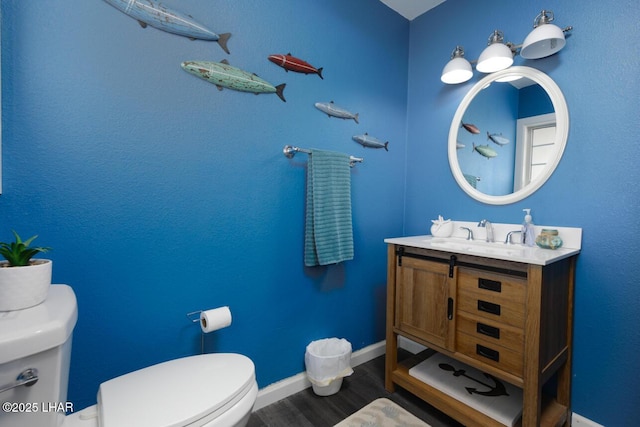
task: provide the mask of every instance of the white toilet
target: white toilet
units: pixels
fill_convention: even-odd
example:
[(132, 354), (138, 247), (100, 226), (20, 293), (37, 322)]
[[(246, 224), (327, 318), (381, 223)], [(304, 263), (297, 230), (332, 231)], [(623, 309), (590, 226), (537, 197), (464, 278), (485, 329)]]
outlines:
[[(73, 290), (67, 285), (52, 285), (45, 303), (31, 308), (9, 312), (0, 312), (0, 402), (3, 406), (0, 412), (0, 427), (217, 427), (246, 426), (258, 392), (253, 361), (246, 357), (238, 354), (208, 354), (186, 357), (162, 363), (133, 372), (102, 383), (99, 388), (96, 405), (76, 412), (72, 402), (67, 402), (67, 389), (73, 329), (77, 319), (77, 303)], [(13, 386), (35, 374), (38, 380), (33, 384)], [(65, 416), (65, 411), (70, 411), (70, 415)]]

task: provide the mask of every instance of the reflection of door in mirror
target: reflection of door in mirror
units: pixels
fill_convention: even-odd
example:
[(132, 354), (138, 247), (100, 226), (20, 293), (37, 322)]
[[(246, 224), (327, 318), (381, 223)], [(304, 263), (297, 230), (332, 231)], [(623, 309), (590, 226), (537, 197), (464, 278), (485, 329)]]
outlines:
[(557, 154), (558, 144), (555, 143), (556, 139), (556, 119), (554, 113), (540, 115), (525, 118), (517, 120), (517, 139), (514, 178), (514, 191), (518, 191), (540, 176), (544, 171), (548, 163), (552, 161)]

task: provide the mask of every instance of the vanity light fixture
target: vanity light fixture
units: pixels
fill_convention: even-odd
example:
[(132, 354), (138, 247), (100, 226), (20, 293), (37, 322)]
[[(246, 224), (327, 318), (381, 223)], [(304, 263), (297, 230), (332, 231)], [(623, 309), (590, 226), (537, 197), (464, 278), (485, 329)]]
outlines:
[(534, 20), (534, 28), (525, 39), (522, 45), (516, 45), (510, 42), (504, 43), (504, 34), (499, 30), (494, 31), (489, 38), (488, 45), (482, 52), (477, 61), (469, 61), (464, 58), (464, 51), (461, 46), (457, 46), (452, 53), (451, 59), (442, 70), (441, 81), (447, 84), (456, 84), (468, 81), (473, 75), (471, 64), (476, 62), (476, 69), (483, 73), (491, 73), (503, 70), (510, 67), (514, 61), (514, 57), (519, 53), (524, 59), (540, 59), (554, 54), (563, 48), (566, 43), (564, 34), (572, 29), (571, 25), (562, 29), (551, 23), (554, 19), (553, 11), (542, 10)]
[(462, 46), (456, 46), (451, 55), (451, 60), (447, 63), (442, 72), (441, 79), (442, 82), (448, 84), (457, 84), (470, 80), (473, 74), (472, 67), (469, 61), (464, 58), (464, 51)]
[(565, 46), (566, 42), (564, 34), (565, 31), (570, 31), (573, 27), (567, 27), (561, 30), (558, 26), (549, 23), (555, 19), (552, 11), (542, 10), (540, 14), (534, 19), (534, 28), (525, 39), (520, 51), (520, 55), (526, 59), (540, 59), (554, 54), (559, 51)]
[(479, 72), (486, 73), (490, 73), (502, 70), (510, 67), (513, 63), (513, 58), (514, 54), (509, 46), (504, 43), (504, 36), (501, 30), (495, 30), (489, 38), (487, 43), (488, 45), (483, 51), (478, 59), (476, 68)]

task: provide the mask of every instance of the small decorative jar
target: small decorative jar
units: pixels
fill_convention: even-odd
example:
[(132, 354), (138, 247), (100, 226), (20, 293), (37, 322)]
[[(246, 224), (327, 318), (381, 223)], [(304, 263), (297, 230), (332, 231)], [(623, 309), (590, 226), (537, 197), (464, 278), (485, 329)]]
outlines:
[(556, 229), (542, 229), (541, 233), (537, 236), (536, 241), (537, 246), (546, 249), (557, 249), (561, 247), (563, 243), (562, 239), (560, 238)]

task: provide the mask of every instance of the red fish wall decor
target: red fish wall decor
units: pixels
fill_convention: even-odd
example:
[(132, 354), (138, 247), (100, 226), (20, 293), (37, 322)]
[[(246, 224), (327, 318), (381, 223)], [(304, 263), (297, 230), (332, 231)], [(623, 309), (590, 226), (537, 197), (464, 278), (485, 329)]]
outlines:
[(275, 64), (285, 69), (286, 72), (290, 71), (307, 74), (318, 74), (321, 79), (323, 79), (322, 73), (323, 69), (322, 67), (316, 68), (305, 61), (301, 59), (294, 57), (289, 53), (285, 55), (281, 54), (273, 54), (268, 56), (268, 59)]

